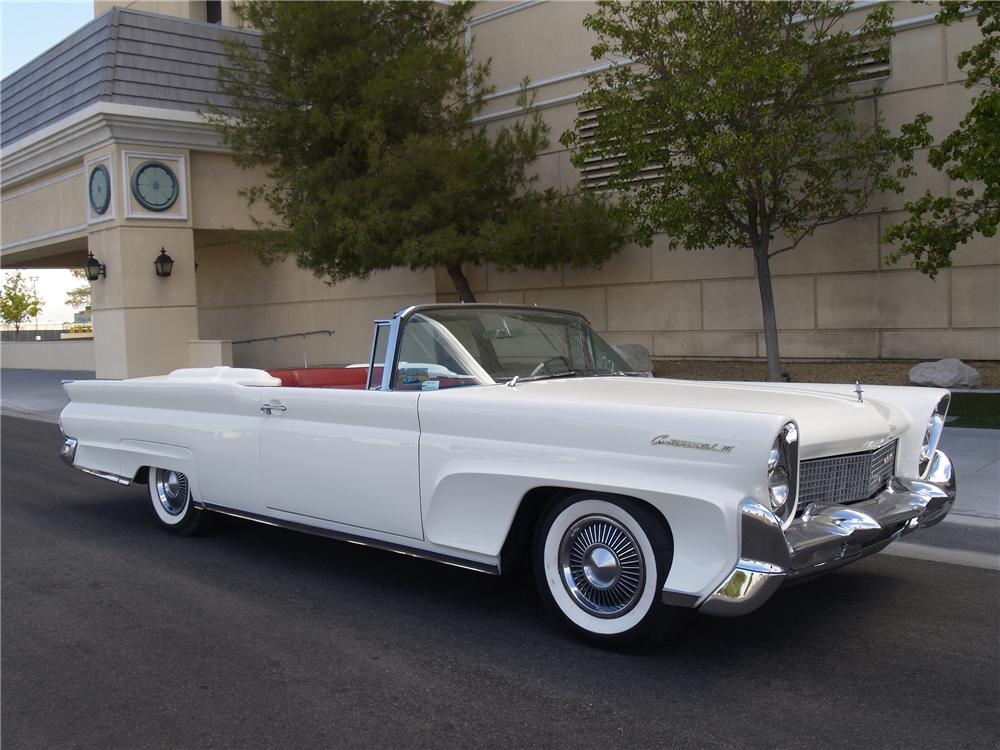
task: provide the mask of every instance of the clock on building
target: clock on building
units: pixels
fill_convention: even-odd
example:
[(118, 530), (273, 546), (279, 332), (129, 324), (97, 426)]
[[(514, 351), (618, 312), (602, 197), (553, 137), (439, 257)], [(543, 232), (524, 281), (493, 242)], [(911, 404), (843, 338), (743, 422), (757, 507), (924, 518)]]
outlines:
[(174, 173), (166, 164), (156, 161), (147, 161), (138, 166), (133, 173), (131, 183), (132, 193), (137, 201), (145, 208), (152, 211), (165, 211), (173, 205), (178, 195), (178, 180)]
[(110, 177), (108, 169), (102, 165), (97, 165), (91, 171), (88, 185), (90, 205), (95, 214), (102, 215), (106, 212), (110, 204), (111, 193), (110, 190)]

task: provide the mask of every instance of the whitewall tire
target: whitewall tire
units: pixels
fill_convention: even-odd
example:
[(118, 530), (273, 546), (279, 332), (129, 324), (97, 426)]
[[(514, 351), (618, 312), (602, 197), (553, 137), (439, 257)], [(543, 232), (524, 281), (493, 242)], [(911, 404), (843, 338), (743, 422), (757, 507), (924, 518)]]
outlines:
[(589, 493), (575, 493), (558, 501), (543, 516), (535, 533), (534, 564), (536, 580), (541, 596), (552, 613), (578, 635), (603, 646), (650, 646), (670, 634), (690, 613), (662, 605), (661, 592), (673, 554), (672, 536), (665, 520), (650, 508), (632, 499)]
[(189, 479), (181, 472), (171, 469), (149, 467), (148, 490), (154, 513), (162, 526), (173, 533), (186, 536), (198, 533), (206, 528), (209, 514), (195, 505)]

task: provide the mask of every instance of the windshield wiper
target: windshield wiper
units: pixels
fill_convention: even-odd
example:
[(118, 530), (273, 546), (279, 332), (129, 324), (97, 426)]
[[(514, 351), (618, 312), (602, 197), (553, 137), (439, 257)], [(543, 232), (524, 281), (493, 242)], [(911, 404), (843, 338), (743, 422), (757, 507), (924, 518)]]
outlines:
[(581, 373), (576, 371), (565, 371), (560, 373), (550, 374), (543, 374), (523, 377), (518, 379), (519, 383), (549, 379), (553, 379), (569, 377), (576, 377), (581, 375)]

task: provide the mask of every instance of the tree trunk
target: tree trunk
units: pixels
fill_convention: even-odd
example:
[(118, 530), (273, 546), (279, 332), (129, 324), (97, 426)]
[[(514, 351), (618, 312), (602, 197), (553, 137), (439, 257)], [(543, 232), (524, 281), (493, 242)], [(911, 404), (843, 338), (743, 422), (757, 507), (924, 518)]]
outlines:
[(774, 382), (781, 381), (781, 368), (772, 281), (766, 245), (762, 248), (754, 248), (756, 271), (760, 294), (768, 372), (768, 380)]
[(473, 303), (477, 301), (466, 276), (460, 264), (449, 264), (445, 267), (462, 302)]

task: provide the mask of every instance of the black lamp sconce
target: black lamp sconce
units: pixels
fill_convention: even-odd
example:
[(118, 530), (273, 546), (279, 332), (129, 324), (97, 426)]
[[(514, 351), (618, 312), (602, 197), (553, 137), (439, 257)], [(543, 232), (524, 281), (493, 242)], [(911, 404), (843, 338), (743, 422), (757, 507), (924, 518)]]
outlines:
[(88, 257), (83, 266), (84, 273), (88, 281), (92, 282), (96, 281), (100, 278), (106, 278), (106, 266), (98, 261), (94, 256), (92, 252), (88, 252)]
[(160, 254), (158, 255), (154, 261), (154, 265), (157, 277), (165, 278), (171, 276), (174, 261), (166, 252), (165, 248), (161, 248)]

